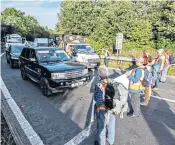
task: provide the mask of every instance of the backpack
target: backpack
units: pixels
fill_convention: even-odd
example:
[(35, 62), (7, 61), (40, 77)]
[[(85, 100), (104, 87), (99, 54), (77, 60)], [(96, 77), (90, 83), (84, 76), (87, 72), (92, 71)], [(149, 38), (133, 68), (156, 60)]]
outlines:
[(114, 101), (116, 105), (114, 109), (110, 110), (112, 113), (117, 115), (118, 113), (120, 116), (120, 118), (124, 118), (123, 117), (124, 112), (127, 112), (128, 108), (128, 102), (127, 104), (128, 96), (128, 90), (122, 83), (118, 82), (113, 82), (113, 86), (115, 90), (115, 92)]
[(111, 109), (115, 108), (116, 104), (114, 101), (114, 97), (116, 94), (116, 87), (115, 89), (112, 83), (107, 83), (107, 85), (105, 91), (105, 105), (107, 109), (107, 110), (111, 110)]
[(156, 81), (158, 77), (158, 73), (160, 69), (160, 64), (153, 64), (152, 67), (152, 73), (151, 71), (152, 75), (151, 87), (154, 87)]
[(152, 74), (146, 67), (142, 70), (144, 70), (144, 77), (142, 83), (143, 86), (145, 87), (149, 87), (152, 83)]
[(171, 64), (175, 64), (175, 57), (171, 55), (169, 58), (169, 63)]

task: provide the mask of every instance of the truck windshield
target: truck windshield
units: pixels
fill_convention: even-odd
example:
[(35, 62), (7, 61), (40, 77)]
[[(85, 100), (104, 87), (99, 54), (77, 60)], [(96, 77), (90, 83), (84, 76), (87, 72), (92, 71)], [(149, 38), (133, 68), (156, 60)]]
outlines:
[(93, 48), (91, 46), (87, 45), (74, 45), (73, 48), (78, 52), (94, 52)]
[(11, 49), (11, 53), (21, 53), (24, 47), (25, 46), (12, 46)]
[(45, 49), (43, 50), (37, 50), (37, 53), (39, 61), (39, 62), (43, 63), (41, 62), (52, 62), (63, 61), (67, 61), (71, 59), (63, 50), (53, 49), (48, 50), (50, 49)]
[(22, 43), (22, 38), (18, 37), (11, 37), (6, 41), (9, 43)]

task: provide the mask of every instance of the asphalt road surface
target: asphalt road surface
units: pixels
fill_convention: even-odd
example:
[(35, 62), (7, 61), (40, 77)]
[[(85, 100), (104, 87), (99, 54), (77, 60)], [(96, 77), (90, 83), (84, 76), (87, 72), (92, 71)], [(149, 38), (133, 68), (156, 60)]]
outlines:
[[(95, 82), (97, 81), (97, 77), (96, 72), (91, 71), (92, 81), (85, 86), (81, 87), (71, 90), (65, 92), (61, 94), (57, 94), (48, 98), (42, 95), (39, 86), (31, 81), (25, 81), (21, 78), (19, 68), (11, 69), (5, 59), (5, 55), (3, 55), (1, 59), (1, 76), (12, 97), (20, 108), (23, 114), (46, 145), (63, 145), (69, 141), (75, 136), (83, 130), (89, 125), (91, 116), (92, 96)], [(145, 107), (141, 107), (141, 116), (136, 118), (130, 118), (125, 115), (123, 120), (117, 117), (116, 124), (116, 145), (175, 145), (175, 103), (154, 98), (151, 98), (149, 106)], [(175, 84), (161, 84), (161, 91), (157, 92), (158, 96), (162, 97), (175, 100)], [(91, 135), (82, 142), (81, 145), (93, 145), (95, 133), (95, 130)], [(117, 72), (110, 70), (110, 77), (114, 78), (120, 75), (123, 72)]]

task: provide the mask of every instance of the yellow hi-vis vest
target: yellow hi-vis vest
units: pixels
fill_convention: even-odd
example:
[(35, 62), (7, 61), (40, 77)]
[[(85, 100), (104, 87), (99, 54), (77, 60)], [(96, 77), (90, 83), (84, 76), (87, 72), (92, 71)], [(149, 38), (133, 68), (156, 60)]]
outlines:
[[(129, 88), (133, 90), (139, 90), (137, 91), (141, 90), (144, 90), (145, 88), (142, 84), (142, 82), (144, 78), (144, 71), (141, 67), (142, 74), (138, 82), (136, 83), (135, 83), (131, 81), (130, 82)], [(134, 76), (135, 74), (136, 69), (134, 69), (131, 75)]]

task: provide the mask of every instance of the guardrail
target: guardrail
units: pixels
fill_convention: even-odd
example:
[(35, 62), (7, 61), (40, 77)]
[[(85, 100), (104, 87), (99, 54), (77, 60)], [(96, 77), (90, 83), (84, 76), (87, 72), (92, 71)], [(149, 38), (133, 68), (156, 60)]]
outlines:
[[(134, 58), (129, 57), (115, 56), (106, 57), (109, 59), (109, 60), (113, 60), (126, 61), (135, 62), (137, 60)], [(106, 56), (100, 56), (101, 59), (104, 59), (105, 57)]]

